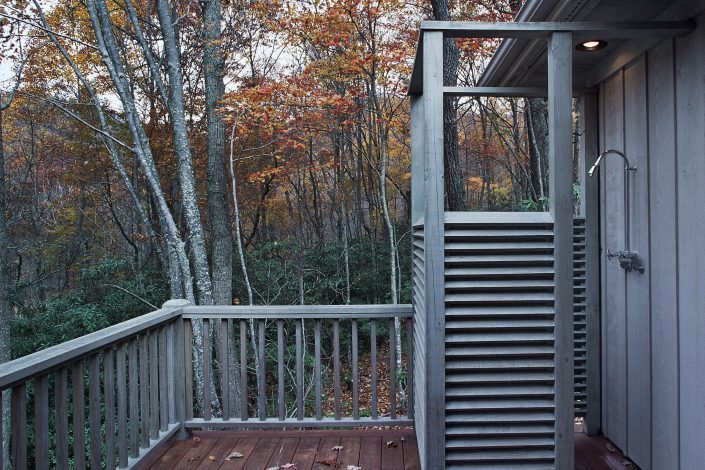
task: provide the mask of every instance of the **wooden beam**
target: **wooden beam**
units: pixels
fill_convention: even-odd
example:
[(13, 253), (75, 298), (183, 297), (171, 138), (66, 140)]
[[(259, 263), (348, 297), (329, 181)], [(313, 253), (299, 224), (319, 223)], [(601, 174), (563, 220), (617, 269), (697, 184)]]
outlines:
[(548, 37), (554, 33), (562, 32), (573, 33), (573, 39), (588, 38), (596, 37), (602, 39), (620, 39), (654, 37), (675, 37), (682, 36), (694, 30), (696, 26), (695, 21), (661, 21), (639, 22), (477, 22), (455, 21), (421, 21), (421, 32), (442, 32), (445, 37), (478, 38), (527, 38)]
[(184, 306), (183, 311), (183, 319), (200, 318), (271, 319), (333, 319), (407, 317), (412, 317), (412, 309), (410, 304), (401, 304), (393, 305), (292, 305), (250, 306)]
[(424, 121), (423, 98), (419, 96), (412, 96), (410, 112), (411, 134), (411, 220), (415, 221), (423, 217), (425, 201), (424, 192)]
[(548, 46), (548, 100), (550, 212), (554, 220), (554, 254), (555, 364), (555, 428), (556, 468), (565, 469), (574, 468), (573, 429), (573, 393), (574, 389), (573, 326), (573, 165), (572, 152), (572, 36), (571, 32), (558, 32), (551, 35)]
[(601, 361), (600, 338), (600, 265), (599, 242), (599, 178), (589, 176), (587, 172), (594, 162), (598, 153), (598, 100), (596, 94), (586, 94), (581, 97), (580, 104), (581, 173), (582, 193), (581, 202), (585, 219), (586, 299), (586, 329), (587, 407), (585, 423), (586, 432), (591, 435), (598, 434), (601, 428)]
[(426, 409), (425, 416), (424, 443), (425, 447), (423, 468), (443, 468), (445, 464), (445, 317), (444, 256), (444, 139), (443, 116), (443, 32), (423, 31), (424, 46), (423, 53), (424, 145), (425, 178), (424, 239), (424, 290), (426, 322), (425, 328), (426, 336), (425, 384), (416, 384), (425, 388)]
[(546, 97), (547, 95), (547, 89), (538, 87), (458, 87), (444, 86), (443, 90), (444, 96), (469, 97)]

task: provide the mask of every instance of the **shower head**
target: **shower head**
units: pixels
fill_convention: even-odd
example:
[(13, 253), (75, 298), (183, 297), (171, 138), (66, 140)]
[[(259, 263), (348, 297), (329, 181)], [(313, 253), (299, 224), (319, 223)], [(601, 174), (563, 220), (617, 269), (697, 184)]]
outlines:
[(605, 151), (599, 155), (595, 162), (588, 172), (588, 176), (592, 177), (606, 155), (610, 154), (614, 154), (618, 155), (623, 159), (625, 163), (625, 168), (624, 166), (625, 171), (636, 170), (636, 168), (631, 167), (629, 161), (623, 152), (617, 150), (611, 149)]

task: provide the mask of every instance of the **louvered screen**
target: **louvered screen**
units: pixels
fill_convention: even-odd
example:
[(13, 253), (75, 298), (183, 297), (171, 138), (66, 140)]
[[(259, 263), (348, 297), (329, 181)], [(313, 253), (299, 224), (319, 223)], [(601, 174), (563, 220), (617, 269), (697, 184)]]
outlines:
[(471, 214), (465, 217), (456, 216), (446, 224), (445, 244), (446, 312), (446, 467), (452, 469), (530, 468), (534, 470), (554, 467), (554, 352), (553, 239), (552, 225), (546, 214), (521, 214), (515, 215)]
[(587, 387), (586, 382), (587, 378), (586, 357), (586, 296), (585, 222), (584, 218), (575, 218), (574, 223), (573, 241), (574, 247), (574, 350), (574, 410), (576, 416), (585, 417), (587, 404)]
[[(424, 229), (422, 221), (413, 226), (412, 249), (412, 302), (414, 313), (414, 383), (419, 384), (414, 391), (414, 412), (415, 428), (425, 430), (425, 414), (426, 404), (425, 387), (421, 386), (425, 381), (425, 354), (426, 334), (425, 327), (426, 321), (424, 303)], [(419, 432), (417, 436), (421, 462), (425, 460), (425, 451), (424, 432)]]

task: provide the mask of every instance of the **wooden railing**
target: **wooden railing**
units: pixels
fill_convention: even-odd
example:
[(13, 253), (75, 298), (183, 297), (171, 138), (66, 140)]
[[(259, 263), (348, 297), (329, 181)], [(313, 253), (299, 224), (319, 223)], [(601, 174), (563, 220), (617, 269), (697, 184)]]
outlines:
[[(19, 359), (0, 365), (0, 394), (11, 394), (10, 455), (11, 468), (128, 468), (135, 466), (159, 443), (175, 435), (183, 439), (188, 428), (336, 427), (379, 425), (409, 425), (413, 423), (413, 395), (412, 314), (410, 305), (239, 307), (195, 307), (183, 301), (169, 301), (162, 309)], [(401, 368), (397, 366), (395, 351), (399, 336), (403, 341)], [(361, 378), (360, 357), (369, 354), (370, 367)], [(0, 443), (4, 427), (0, 399)], [(385, 347), (389, 360), (378, 361)], [(387, 391), (383, 405), (377, 390)], [(5, 461), (0, 445), (0, 466)], [(325, 399), (332, 390), (333, 400)], [(395, 328), (395, 318), (402, 329)]]

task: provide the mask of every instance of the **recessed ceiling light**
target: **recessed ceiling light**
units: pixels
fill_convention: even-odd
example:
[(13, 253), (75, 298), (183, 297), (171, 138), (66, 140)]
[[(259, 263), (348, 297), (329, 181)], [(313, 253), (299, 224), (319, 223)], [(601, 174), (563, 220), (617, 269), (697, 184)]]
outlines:
[(579, 43), (575, 48), (580, 51), (594, 51), (599, 50), (604, 48), (609, 44), (603, 40), (589, 40)]

